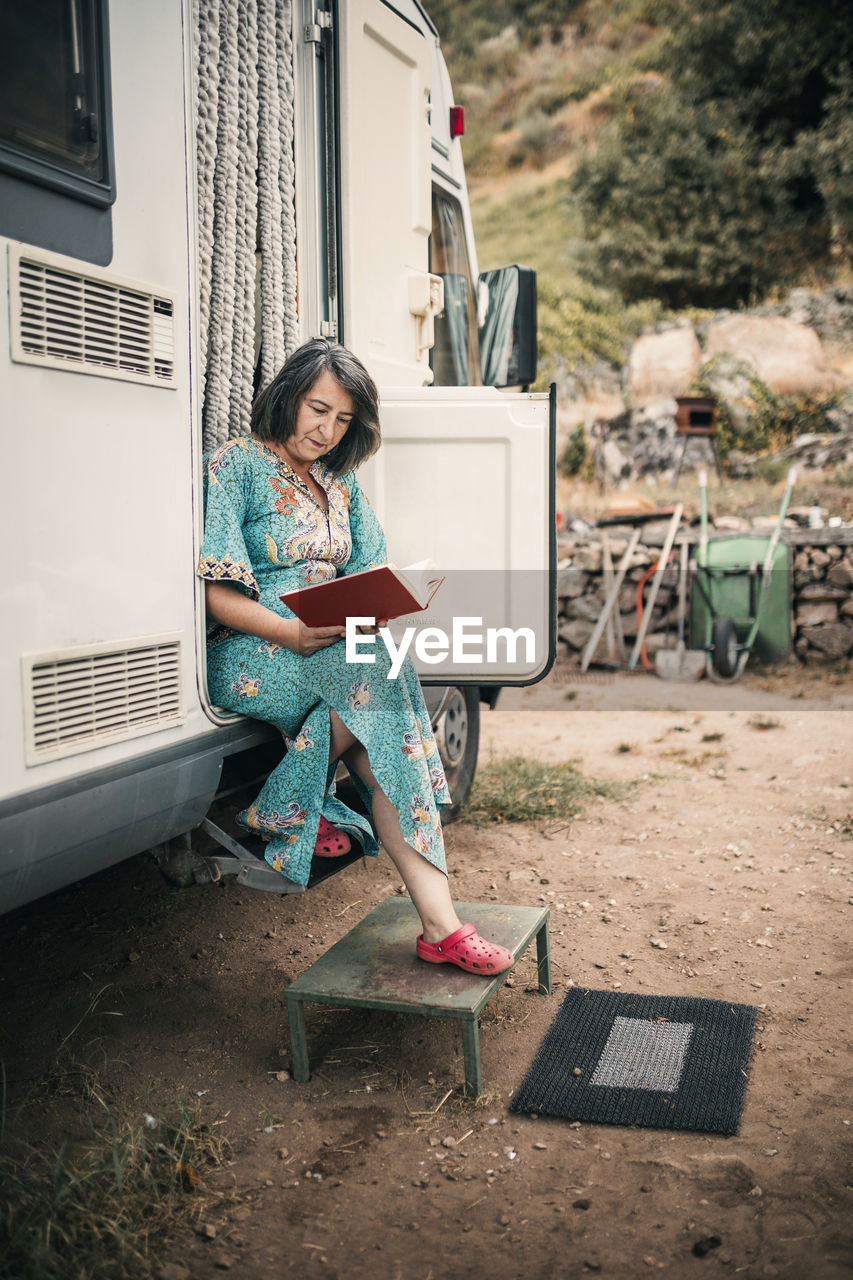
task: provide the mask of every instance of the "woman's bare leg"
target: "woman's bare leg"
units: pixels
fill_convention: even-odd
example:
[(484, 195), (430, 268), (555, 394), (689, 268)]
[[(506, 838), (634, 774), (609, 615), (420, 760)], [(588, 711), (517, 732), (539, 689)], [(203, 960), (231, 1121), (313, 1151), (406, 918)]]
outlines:
[(366, 749), (349, 731), (334, 711), (330, 710), (331, 726), (330, 759), (342, 758), (348, 767), (372, 792), (372, 808), (373, 818), (380, 841), (394, 863), (410, 895), (422, 922), (424, 940), (437, 943), (457, 930), (461, 924), (452, 902), (447, 876), (411, 847), (404, 838), (396, 810), (379, 786), (371, 769)]

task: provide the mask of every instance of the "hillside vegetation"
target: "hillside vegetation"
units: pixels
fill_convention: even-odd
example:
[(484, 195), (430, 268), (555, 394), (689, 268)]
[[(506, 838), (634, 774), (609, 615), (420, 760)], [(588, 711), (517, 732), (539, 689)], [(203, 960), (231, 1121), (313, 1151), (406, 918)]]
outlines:
[(847, 270), (853, 235), (853, 30), (837, 0), (754, 0), (748, 4), (693, 0), (430, 0), (429, 11), (439, 29), (458, 101), (467, 107), (464, 145), (482, 270), (520, 259), (538, 270), (540, 292), (540, 348), (547, 380), (559, 359), (569, 366), (622, 362), (626, 342), (645, 325), (678, 312), (753, 304), (796, 283), (819, 285)]

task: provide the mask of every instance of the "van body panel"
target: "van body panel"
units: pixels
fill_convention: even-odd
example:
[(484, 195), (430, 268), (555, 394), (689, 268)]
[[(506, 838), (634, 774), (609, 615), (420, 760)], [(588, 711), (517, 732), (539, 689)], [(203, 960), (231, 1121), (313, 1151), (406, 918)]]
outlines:
[[(0, 912), (12, 908), (198, 826), (221, 785), (223, 761), (270, 739), (270, 728), (211, 708), (205, 692), (204, 596), (194, 570), (201, 533), (201, 398), (192, 1), (111, 2), (109, 44), (115, 201), (111, 209), (112, 257), (106, 266), (0, 237), (0, 353), (4, 458), (2, 507), (10, 556), (0, 586), (4, 633), (0, 666)], [(385, 523), (394, 560), (430, 557), (455, 573), (505, 570), (533, 578), (549, 565), (548, 521), (553, 522), (547, 400), (476, 387), (430, 388), (430, 316), (437, 297), (428, 265), (433, 182), (460, 201), (471, 271), (478, 272), (459, 140), (449, 136), (451, 88), (434, 29), (416, 0), (346, 0), (322, 7), (334, 21), (313, 34), (318, 7), (312, 0), (294, 0), (294, 107), (299, 338), (335, 331), (362, 358), (381, 388), (385, 447), (364, 471), (364, 484)], [(89, 296), (121, 298), (153, 317), (154, 346), (168, 345), (169, 376), (128, 380), (90, 362), (101, 360), (103, 311), (87, 309)], [(60, 356), (40, 363), (19, 339), (43, 304), (19, 289), (22, 260), (53, 285), (42, 310)], [(160, 668), (147, 659), (165, 645), (180, 710), (161, 712)], [(71, 330), (85, 358), (66, 358), (62, 345), (69, 323), (65, 294), (75, 298)], [(137, 333), (118, 316), (115, 337), (118, 352), (136, 351)], [(483, 671), (475, 666), (451, 672), (458, 682), (477, 682)], [(542, 600), (535, 605), (537, 635), (545, 626)], [(41, 752), (39, 733), (50, 731), (55, 745)], [(542, 674), (539, 660), (522, 674), (528, 681)]]

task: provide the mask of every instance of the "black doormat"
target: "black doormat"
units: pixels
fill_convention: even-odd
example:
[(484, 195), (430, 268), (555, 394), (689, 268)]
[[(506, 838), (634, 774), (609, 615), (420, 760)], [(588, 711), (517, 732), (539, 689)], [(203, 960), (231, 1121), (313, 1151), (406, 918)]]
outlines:
[(528, 1073), (511, 1102), (512, 1111), (541, 1113), (584, 1122), (735, 1134), (738, 1130), (748, 1073), (756, 1011), (754, 1007), (709, 999), (617, 993), (574, 988), (570, 990), (545, 1036)]

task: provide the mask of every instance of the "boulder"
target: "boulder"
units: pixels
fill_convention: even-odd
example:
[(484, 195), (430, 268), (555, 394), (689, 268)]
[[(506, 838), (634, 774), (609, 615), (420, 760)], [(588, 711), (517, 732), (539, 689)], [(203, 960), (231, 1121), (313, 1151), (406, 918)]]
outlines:
[(817, 600), (813, 601), (804, 601), (797, 606), (795, 620), (798, 628), (806, 628), (815, 627), (820, 624), (836, 622), (838, 615), (838, 604), (830, 600)]
[(843, 588), (849, 588), (853, 587), (853, 563), (845, 557), (832, 565), (828, 572), (827, 577), (828, 582), (836, 586)]
[(608, 478), (612, 480), (618, 480), (629, 477), (631, 473), (631, 464), (629, 459), (616, 442), (612, 440), (605, 440), (602, 449), (603, 464)]
[(566, 616), (570, 619), (584, 619), (589, 621), (596, 622), (601, 612), (602, 605), (595, 595), (584, 596), (568, 601), (566, 608)]
[(575, 619), (569, 622), (560, 623), (558, 633), (560, 639), (576, 650), (582, 650), (592, 634), (595, 624), (585, 619)]
[(567, 597), (571, 598), (581, 596), (586, 591), (587, 575), (575, 567), (566, 567), (558, 569), (557, 578), (557, 595), (561, 597)]
[(846, 598), (847, 594), (843, 587), (820, 581), (813, 581), (804, 586), (799, 593), (799, 600), (804, 601), (831, 600), (839, 601)]
[(574, 567), (582, 571), (596, 573), (601, 572), (603, 557), (603, 551), (600, 543), (591, 543), (586, 546), (578, 548), (574, 558)]
[(831, 622), (821, 625), (803, 627), (801, 634), (801, 638), (806, 640), (811, 648), (817, 649), (831, 659), (840, 659), (846, 656), (853, 648), (853, 628), (841, 622)]
[(700, 346), (692, 327), (684, 326), (657, 333), (642, 334), (633, 345), (629, 360), (629, 376), (632, 404), (639, 405), (664, 396), (675, 397), (684, 394), (692, 382), (701, 360)]
[(815, 395), (832, 392), (840, 386), (838, 376), (827, 366), (821, 341), (816, 332), (808, 326), (781, 316), (733, 315), (711, 323), (707, 333), (704, 352), (706, 361), (725, 352), (747, 362), (770, 389), (781, 394), (800, 394)]

